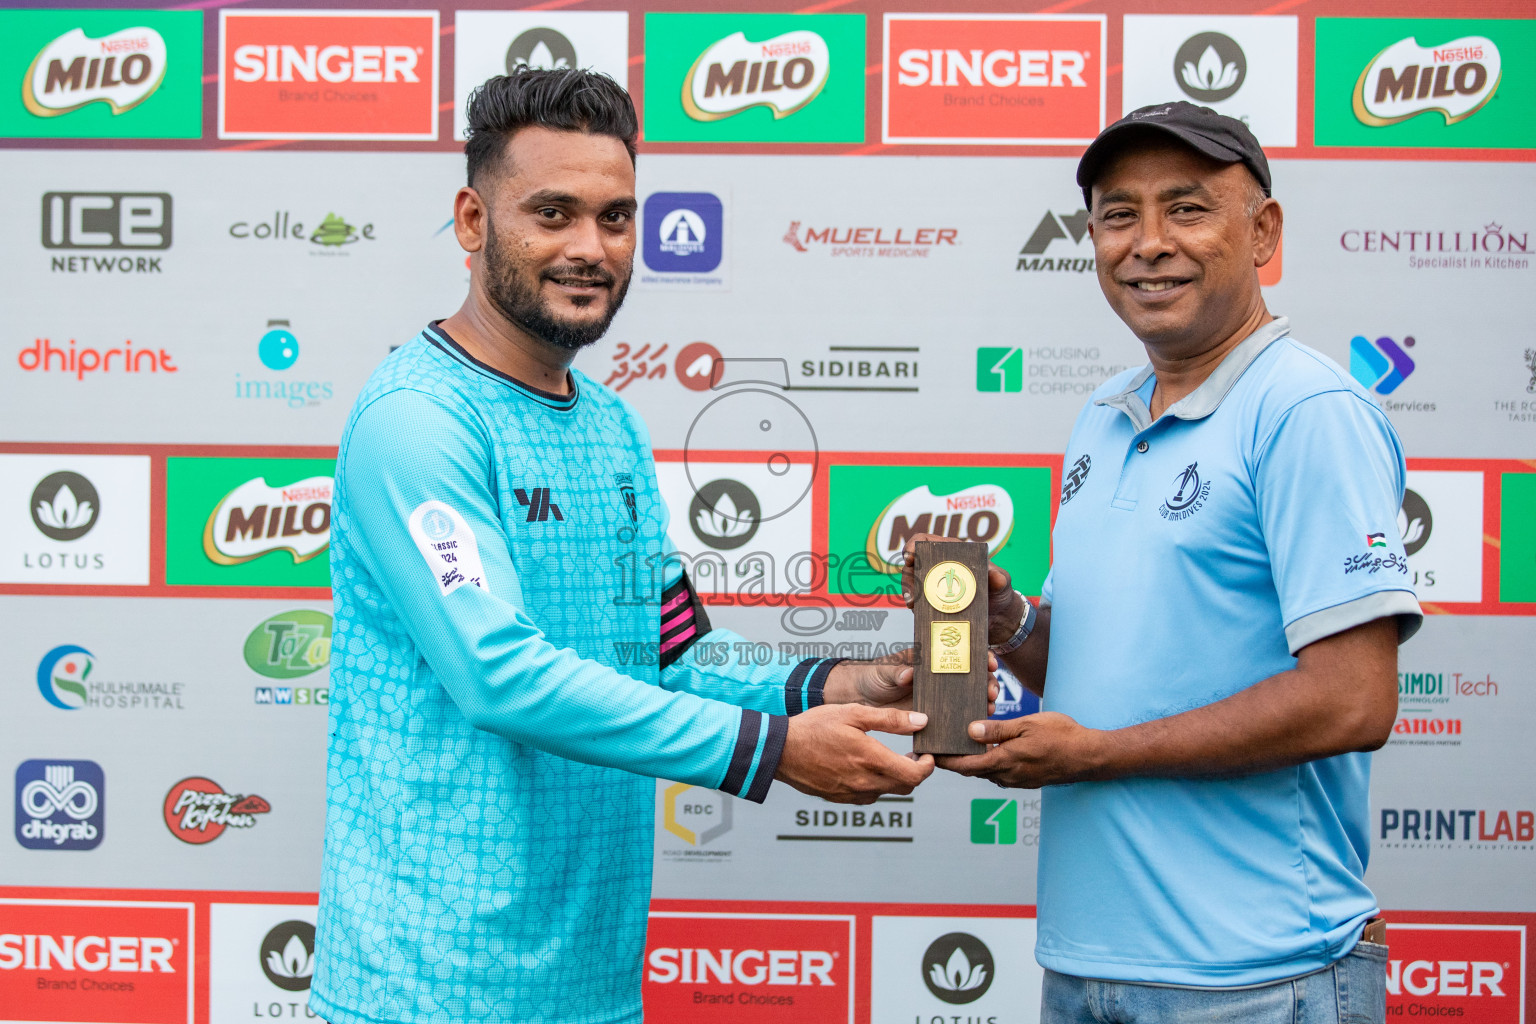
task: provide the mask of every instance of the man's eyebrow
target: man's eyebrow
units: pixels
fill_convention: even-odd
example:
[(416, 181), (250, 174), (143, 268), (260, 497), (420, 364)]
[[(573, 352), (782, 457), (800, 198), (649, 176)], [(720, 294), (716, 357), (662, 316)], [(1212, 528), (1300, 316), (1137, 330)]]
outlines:
[(610, 202), (605, 209), (608, 211), (619, 211), (632, 212), (636, 210), (638, 205), (634, 198), (626, 196), (622, 198), (616, 199)]
[(573, 195), (553, 189), (542, 189), (531, 194), (524, 199), (521, 205), (527, 207), (549, 205), (557, 205), (570, 206), (579, 205), (578, 199)]
[(1100, 205), (1124, 202), (1133, 202), (1136, 198), (1136, 193), (1128, 189), (1121, 188), (1100, 194), (1099, 201)]
[(1195, 182), (1166, 189), (1158, 194), (1158, 201), (1164, 203), (1171, 202), (1178, 199), (1196, 196), (1207, 199), (1211, 198), (1211, 192), (1201, 183)]

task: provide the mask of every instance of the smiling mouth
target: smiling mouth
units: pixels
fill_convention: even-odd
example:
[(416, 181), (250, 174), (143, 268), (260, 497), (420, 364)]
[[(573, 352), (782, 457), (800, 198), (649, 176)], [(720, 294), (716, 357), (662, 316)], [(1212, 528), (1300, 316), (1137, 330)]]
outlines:
[(1155, 293), (1169, 290), (1188, 282), (1181, 280), (1173, 281), (1165, 280), (1163, 281), (1145, 281), (1131, 282), (1130, 286), (1139, 291), (1150, 293)]

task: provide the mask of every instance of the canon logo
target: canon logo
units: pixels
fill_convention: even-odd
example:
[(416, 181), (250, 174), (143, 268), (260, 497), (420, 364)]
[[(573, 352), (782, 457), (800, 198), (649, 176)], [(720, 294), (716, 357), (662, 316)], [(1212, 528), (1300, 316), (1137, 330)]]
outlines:
[(87, 936), (36, 934), (13, 934), (0, 934), (0, 970), (80, 970), (88, 972), (150, 972), (177, 973), (171, 963), (174, 947), (173, 940), (161, 937)]
[(990, 85), (996, 87), (1059, 87), (1065, 85), (1086, 89), (1083, 73), (1087, 55), (1081, 51), (1070, 49), (1036, 50), (998, 50), (907, 49), (898, 56), (898, 84), (902, 86), (933, 86), (946, 87)]
[(1389, 960), (1386, 983), (1387, 993), (1395, 996), (1405, 993), (1416, 996), (1505, 996), (1501, 983), (1504, 977), (1504, 966), (1497, 962), (1487, 961), (1443, 961), (1413, 960), (1405, 966), (1402, 960)]
[(819, 950), (746, 950), (661, 947), (652, 950), (648, 958), (648, 981), (659, 983), (707, 984), (713, 981), (722, 984), (807, 986), (812, 985), (835, 986), (831, 974), (834, 958), (831, 952)]
[(267, 45), (248, 44), (237, 47), (234, 53), (234, 78), (241, 82), (285, 82), (302, 81), (312, 83), (322, 80), (331, 83), (367, 83), (420, 82), (416, 72), (418, 53), (414, 47), (397, 45), (315, 46)]

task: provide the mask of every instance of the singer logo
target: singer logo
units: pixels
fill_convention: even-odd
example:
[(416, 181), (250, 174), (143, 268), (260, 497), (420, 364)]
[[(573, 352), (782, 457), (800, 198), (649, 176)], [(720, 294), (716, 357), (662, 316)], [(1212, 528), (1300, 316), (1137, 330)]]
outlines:
[(194, 986), (193, 905), (180, 903), (0, 898), (0, 1003), (6, 1020), (57, 1021), (61, 1020), (134, 1021), (143, 1024), (191, 1024)]
[(1422, 47), (1412, 37), (1401, 39), (1378, 54), (1361, 73), (1353, 92), (1353, 109), (1360, 122), (1376, 127), (1391, 125), (1426, 112), (1440, 112), (1446, 124), (1454, 124), (1473, 115), (1495, 94), (1501, 79), (1501, 59), (1498, 47), (1484, 36), (1466, 36), (1436, 47)]
[(1105, 118), (1104, 63), (1106, 21), (1104, 16), (887, 14), (885, 20), (883, 140), (888, 143), (925, 144), (1086, 144), (1103, 127)]
[(1434, 1017), (1457, 1017), (1485, 1024), (1514, 1024), (1522, 1020), (1521, 1010), (1525, 1002), (1525, 927), (1516, 925), (1390, 923), (1388, 928), (1387, 1011), (1389, 1016)]
[(74, 111), (91, 102), (104, 102), (116, 116), (146, 101), (162, 83), (167, 65), (167, 47), (164, 38), (152, 28), (140, 26), (121, 30), (93, 40), (78, 28), (57, 37), (39, 52), (25, 76), (22, 97), (26, 110), (39, 117), (54, 117)]
[(227, 11), (222, 11), (220, 138), (353, 139), (433, 140), (437, 138), (437, 12), (388, 13), (329, 11)]
[(792, 1019), (803, 1024), (846, 1024), (852, 1013), (853, 918), (844, 916), (658, 912), (650, 914), (644, 986), (646, 1017), (663, 1020), (750, 1022)]

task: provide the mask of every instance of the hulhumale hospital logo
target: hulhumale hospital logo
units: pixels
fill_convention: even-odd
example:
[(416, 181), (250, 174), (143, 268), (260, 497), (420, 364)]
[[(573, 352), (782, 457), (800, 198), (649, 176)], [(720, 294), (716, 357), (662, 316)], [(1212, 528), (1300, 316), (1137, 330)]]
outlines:
[(953, 932), (941, 936), (929, 945), (923, 956), (921, 966), (924, 981), (930, 993), (944, 1002), (956, 1005), (971, 1003), (982, 997), (991, 986), (995, 973), (994, 959), (988, 947), (973, 935), (961, 932)]
[(77, 645), (61, 645), (48, 652), (39, 664), (37, 675), (39, 691), (48, 703), (60, 709), (75, 710), (85, 706), (88, 698), (87, 683), (96, 661), (90, 651)]

